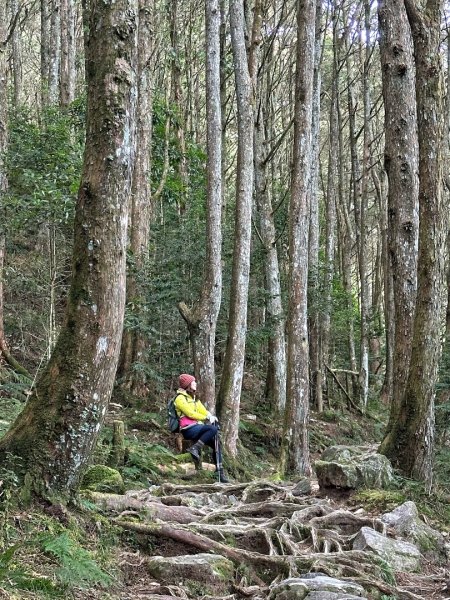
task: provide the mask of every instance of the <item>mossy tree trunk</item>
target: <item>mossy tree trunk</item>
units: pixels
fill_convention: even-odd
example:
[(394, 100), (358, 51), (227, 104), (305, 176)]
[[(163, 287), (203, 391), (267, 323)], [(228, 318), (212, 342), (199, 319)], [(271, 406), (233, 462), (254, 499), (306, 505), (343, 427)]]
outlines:
[[(412, 0), (399, 4), (404, 14), (414, 43), (415, 97), (417, 108), (419, 159), (419, 229), (417, 271), (417, 292), (413, 315), (413, 331), (409, 367), (402, 394), (398, 403), (395, 397), (390, 416), (390, 428), (379, 450), (391, 459), (396, 466), (409, 476), (432, 483), (434, 434), (434, 400), (438, 366), (441, 353), (441, 335), (444, 322), (444, 310), (442, 300), (445, 271), (444, 257), (445, 239), (445, 222), (442, 195), (443, 126), (442, 85), (442, 70), (440, 62), (440, 26), (442, 7), (442, 0), (428, 0), (425, 9), (419, 9)], [(394, 72), (404, 80), (407, 71), (403, 60)], [(401, 48), (396, 39), (392, 55), (398, 60)], [(401, 178), (405, 178), (407, 162), (403, 161), (400, 165)], [(399, 22), (388, 13), (385, 25)], [(411, 224), (405, 223), (406, 234), (410, 234)], [(404, 331), (398, 332), (398, 321), (395, 332), (404, 335)], [(394, 282), (398, 274), (394, 268)], [(410, 152), (411, 141), (406, 149)], [(404, 121), (399, 123), (404, 127)]]
[(76, 487), (94, 446), (108, 406), (119, 355), (125, 300), (125, 257), (129, 198), (134, 157), (135, 90), (135, 64), (137, 21), (137, 0), (118, 0), (113, 3), (91, 0), (86, 15), (87, 132), (84, 163), (75, 216), (72, 282), (69, 293), (65, 322), (52, 355), (24, 409), (0, 443), (0, 459), (4, 465), (9, 453), (19, 457), (23, 474), (37, 494), (67, 494)]
[(440, 27), (442, 12), (442, 0), (428, 0), (425, 9), (419, 8), (413, 0), (404, 0), (413, 39), (416, 73), (416, 93), (418, 124), (419, 156), (419, 224), (418, 285), (410, 367), (405, 391), (398, 419), (394, 426), (394, 434), (386, 453), (406, 475), (426, 482), (431, 486), (433, 471), (434, 430), (434, 407), (435, 389), (441, 352), (441, 338), (446, 310), (442, 301), (444, 289), (445, 269), (444, 253), (445, 249), (445, 221), (442, 189), (443, 137), (443, 81), (440, 54)]
[(392, 341), (393, 383), (390, 415), (387, 432), (380, 451), (390, 457), (395, 451), (396, 430), (406, 386), (412, 349), (413, 323), (417, 290), (418, 200), (418, 151), (414, 61), (411, 35), (403, 0), (393, 2), (383, 1), (378, 4), (380, 35), (380, 45), (385, 113), (385, 167), (389, 182), (387, 216), (389, 257), (392, 276), (394, 307), (394, 323), (391, 329), (394, 336)]

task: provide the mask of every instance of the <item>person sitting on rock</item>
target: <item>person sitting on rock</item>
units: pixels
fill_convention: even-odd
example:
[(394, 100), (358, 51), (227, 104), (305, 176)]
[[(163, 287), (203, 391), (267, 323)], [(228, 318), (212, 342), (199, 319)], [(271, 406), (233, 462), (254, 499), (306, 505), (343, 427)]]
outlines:
[(181, 374), (179, 377), (179, 386), (175, 400), (175, 407), (179, 418), (180, 430), (184, 438), (196, 442), (188, 450), (195, 462), (199, 462), (201, 450), (205, 444), (212, 449), (214, 462), (216, 466), (216, 473), (219, 482), (228, 483), (228, 480), (224, 472), (222, 462), (222, 456), (218, 431), (219, 427), (217, 417), (211, 414), (202, 403), (195, 396), (197, 385), (195, 377), (189, 374)]

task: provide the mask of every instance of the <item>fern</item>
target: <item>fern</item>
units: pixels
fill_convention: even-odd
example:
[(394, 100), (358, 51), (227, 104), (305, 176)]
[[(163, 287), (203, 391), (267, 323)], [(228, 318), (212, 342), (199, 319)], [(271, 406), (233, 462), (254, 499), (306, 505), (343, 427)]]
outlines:
[(13, 400), (16, 400), (22, 403), (26, 401), (33, 385), (33, 380), (29, 377), (11, 370), (5, 370), (0, 380), (0, 395), (5, 396)]
[(57, 597), (61, 595), (62, 591), (58, 589), (50, 579), (43, 577), (39, 577), (29, 573), (23, 568), (17, 566), (13, 561), (14, 556), (19, 547), (19, 544), (15, 544), (0, 554), (0, 582), (8, 587), (37, 592), (38, 591), (45, 593), (46, 596)]
[(65, 532), (56, 537), (50, 536), (44, 536), (41, 543), (44, 551), (51, 554), (58, 560), (60, 567), (56, 573), (57, 577), (63, 584), (82, 587), (86, 587), (92, 584), (99, 584), (106, 587), (112, 583), (112, 578), (100, 568), (93, 558), (91, 554), (74, 541), (68, 534)]

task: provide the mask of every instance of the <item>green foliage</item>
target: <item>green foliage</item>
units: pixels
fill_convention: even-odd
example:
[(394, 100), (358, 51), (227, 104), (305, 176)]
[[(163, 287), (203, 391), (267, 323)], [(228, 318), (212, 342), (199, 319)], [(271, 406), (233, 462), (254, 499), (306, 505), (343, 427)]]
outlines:
[(431, 522), (439, 523), (440, 528), (444, 527), (450, 530), (450, 508), (448, 491), (437, 485), (434, 488), (430, 494), (424, 483), (403, 477), (397, 475), (392, 489), (400, 491), (408, 500), (414, 501), (417, 506), (420, 513), (426, 515)]
[(62, 584), (80, 587), (88, 587), (94, 584), (98, 584), (103, 586), (107, 586), (111, 584), (112, 580), (111, 576), (102, 570), (94, 559), (91, 553), (80, 546), (66, 531), (57, 536), (42, 536), (41, 541), (42, 550), (56, 558), (60, 566), (56, 572), (56, 576)]
[(13, 590), (19, 590), (43, 593), (45, 597), (57, 597), (62, 594), (62, 590), (57, 587), (51, 579), (37, 576), (31, 573), (25, 568), (17, 564), (15, 560), (15, 555), (21, 545), (17, 544), (11, 546), (0, 554), (0, 583), (6, 587)]
[(380, 512), (385, 512), (393, 510), (393, 509), (406, 501), (406, 497), (401, 491), (378, 489), (364, 489), (358, 491), (353, 497), (354, 501), (362, 504), (369, 510)]
[(34, 231), (42, 223), (58, 224), (64, 226), (72, 222), (76, 195), (79, 185), (83, 147), (79, 137), (77, 138), (71, 113), (66, 113), (53, 107), (45, 110), (39, 123), (34, 120), (26, 110), (18, 110), (13, 116), (10, 123), (9, 149), (6, 162), (9, 185), (9, 190), (5, 200), (5, 206), (9, 227), (16, 229), (27, 227)]
[[(168, 143), (169, 159), (169, 168), (162, 193), (155, 208), (155, 215), (150, 234), (148, 261), (137, 270), (133, 255), (128, 254), (128, 268), (136, 280), (137, 296), (128, 299), (125, 317), (125, 329), (140, 332), (148, 341), (149, 345), (141, 360), (133, 365), (134, 372), (142, 374), (143, 378), (163, 387), (175, 372), (189, 369), (190, 359), (187, 328), (178, 311), (177, 305), (182, 299), (190, 305), (201, 290), (205, 249), (205, 151), (190, 139), (186, 139), (186, 162), (188, 174), (188, 185), (182, 179), (180, 173), (181, 156), (174, 127), (171, 127)], [(153, 123), (151, 188), (154, 193), (159, 187), (163, 176), (166, 145), (165, 135), (166, 121), (169, 116), (173, 124), (179, 117), (177, 107), (172, 105), (167, 108), (164, 100), (156, 96), (153, 108)]]
[[(127, 461), (125, 466), (122, 470), (124, 477), (130, 481), (148, 485), (149, 479), (154, 483), (160, 482), (163, 476), (165, 479), (170, 478), (170, 473), (176, 473), (176, 456), (166, 447), (159, 444), (155, 444), (143, 442), (137, 443), (130, 443)], [(160, 466), (164, 467), (164, 474), (161, 470)]]
[(72, 244), (72, 227), (75, 203), (80, 178), (84, 136), (84, 126), (81, 120), (83, 112), (83, 100), (78, 100), (65, 112), (55, 107), (42, 111), (37, 121), (27, 109), (20, 108), (10, 113), (8, 153), (5, 158), (9, 188), (2, 201), (3, 212), (3, 225), (7, 233), (6, 241), (5, 280), (5, 328), (13, 356), (30, 370), (37, 368), (42, 362), (48, 343), (48, 323), (51, 277), (53, 277), (57, 322), (61, 320), (70, 274), (70, 255)]
[(31, 392), (31, 388), (34, 382), (27, 376), (8, 369), (2, 369), (0, 372), (0, 395), (3, 404), (3, 398), (8, 398), (13, 403), (22, 403), (26, 401)]

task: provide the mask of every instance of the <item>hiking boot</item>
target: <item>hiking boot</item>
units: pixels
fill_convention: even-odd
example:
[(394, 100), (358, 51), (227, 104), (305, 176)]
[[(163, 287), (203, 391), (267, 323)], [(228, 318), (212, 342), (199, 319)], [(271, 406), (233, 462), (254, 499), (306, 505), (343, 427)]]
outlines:
[(198, 441), (191, 447), (187, 450), (192, 456), (195, 462), (199, 462), (201, 459), (201, 450), (204, 444), (202, 442)]
[(219, 470), (215, 472), (217, 478), (220, 483), (229, 483), (229, 480), (226, 475), (223, 469), (219, 469)]

